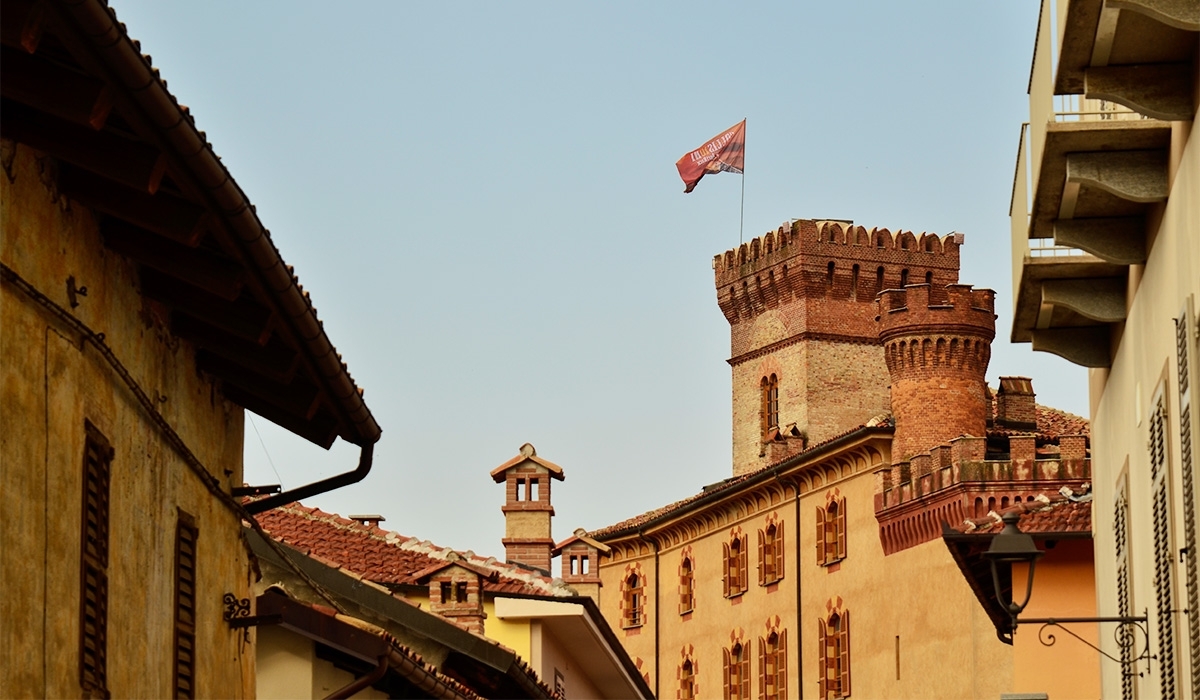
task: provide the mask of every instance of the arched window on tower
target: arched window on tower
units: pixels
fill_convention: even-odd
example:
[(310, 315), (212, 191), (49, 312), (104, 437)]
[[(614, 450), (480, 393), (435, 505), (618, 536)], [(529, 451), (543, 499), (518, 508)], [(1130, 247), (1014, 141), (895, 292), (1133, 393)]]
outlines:
[(925, 284), (932, 285), (933, 275), (932, 271), (927, 271), (925, 274)]
[(857, 300), (858, 296), (858, 289), (860, 269), (860, 265), (856, 264), (852, 267), (850, 290), (850, 300)]
[(834, 283), (835, 267), (835, 262), (831, 261), (827, 265), (826, 295), (831, 297)]
[(884, 286), (884, 266), (879, 266), (876, 271), (876, 278), (875, 293), (878, 294), (883, 290)]
[(761, 394), (761, 432), (765, 440), (773, 429), (777, 429), (779, 425), (779, 383), (777, 375), (773, 373), (767, 377), (763, 377), (760, 384)]
[(909, 270), (904, 268), (901, 272), (900, 286), (903, 288), (907, 286), (909, 282)]

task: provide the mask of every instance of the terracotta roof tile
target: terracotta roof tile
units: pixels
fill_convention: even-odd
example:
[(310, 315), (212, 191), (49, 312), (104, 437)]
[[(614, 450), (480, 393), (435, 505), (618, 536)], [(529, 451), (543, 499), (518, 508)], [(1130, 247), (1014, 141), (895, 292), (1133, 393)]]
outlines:
[(1081, 500), (1074, 500), (1063, 493), (1015, 504), (984, 518), (969, 519), (954, 529), (960, 532), (978, 534), (992, 534), (1000, 532), (1003, 525), (998, 517), (1008, 513), (1020, 513), (1018, 525), (1021, 531), (1031, 534), (1090, 534), (1092, 530), (1092, 504), (1089, 496)]
[(422, 541), (295, 503), (261, 513), (254, 517), (271, 537), (305, 553), (310, 557), (351, 574), (379, 584), (414, 584), (416, 575), (432, 567), (436, 567), (457, 556), (465, 565), (496, 573), (496, 581), (484, 581), (484, 590), (493, 593), (513, 593), (548, 596), (569, 596), (575, 593), (559, 581), (522, 566), (500, 562), (494, 558), (481, 558), (470, 552), (458, 552)]

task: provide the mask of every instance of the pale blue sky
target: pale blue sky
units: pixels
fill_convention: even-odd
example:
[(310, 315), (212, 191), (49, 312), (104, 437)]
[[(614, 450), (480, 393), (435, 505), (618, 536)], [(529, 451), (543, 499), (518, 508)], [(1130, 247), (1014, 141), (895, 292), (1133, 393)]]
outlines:
[[(1037, 15), (1037, 2), (786, 2), (752, 5), (705, 3), (315, 3), (112, 1), (115, 8), (257, 207), (287, 262), (293, 264), (385, 433), (365, 482), (305, 502), (338, 513), (381, 513), (390, 529), (448, 546), (501, 556), (503, 490), (487, 474), (529, 440), (568, 477), (554, 488), (555, 536), (606, 525), (677, 499), (730, 475), (730, 384), (728, 326), (716, 305), (710, 259), (738, 242), (739, 176), (709, 176), (685, 196), (673, 162), (726, 127), (747, 117), (745, 231), (747, 240), (791, 218), (839, 218), (870, 226), (965, 234), (961, 281), (997, 290), (1000, 316), (989, 376), (1031, 374), (1041, 402), (1087, 415), (1084, 371), (1007, 339), (1011, 325), (1008, 207)], [(247, 480), (293, 487), (353, 466), (357, 451), (342, 444), (328, 453), (256, 418), (271, 462), (247, 425)]]

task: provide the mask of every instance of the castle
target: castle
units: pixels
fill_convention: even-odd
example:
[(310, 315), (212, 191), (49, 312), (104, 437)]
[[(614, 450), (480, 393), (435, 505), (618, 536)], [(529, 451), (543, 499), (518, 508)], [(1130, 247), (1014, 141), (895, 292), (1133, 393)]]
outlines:
[[(1054, 541), (1038, 570), (1090, 565), (1090, 506), (1058, 495), (1086, 493), (1090, 479), (1086, 420), (1037, 405), (1030, 379), (1004, 376), (994, 393), (984, 381), (995, 331), (994, 292), (958, 284), (959, 252), (965, 237), (870, 229), (844, 221), (796, 220), (713, 259), (718, 302), (731, 328), (733, 474), (687, 499), (573, 538), (550, 550), (546, 537), (517, 522), (529, 508), (552, 513), (548, 501), (523, 505), (509, 482), (506, 510), (510, 554), (539, 539), (528, 563), (537, 566), (563, 552), (563, 579), (586, 586), (659, 697), (990, 697), (1039, 684), (1043, 675), (1016, 661), (1029, 634), (1016, 644), (975, 569), (979, 543), (964, 534), (942, 540), (945, 524), (983, 528), (1005, 508), (1039, 514), (1035, 537)], [(1087, 693), (1099, 676), (1095, 661), (1064, 645), (1038, 654), (1037, 669), (1055, 669), (1051, 690)], [(1090, 578), (1067, 577), (1062, 590), (1047, 585), (1039, 595), (1063, 595), (1095, 605)], [(561, 471), (542, 467), (523, 476), (561, 479)]]

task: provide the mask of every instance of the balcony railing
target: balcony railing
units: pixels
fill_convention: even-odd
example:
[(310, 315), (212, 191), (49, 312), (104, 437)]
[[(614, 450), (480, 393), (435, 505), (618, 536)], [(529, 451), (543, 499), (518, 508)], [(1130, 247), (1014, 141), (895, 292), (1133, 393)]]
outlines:
[(1057, 258), (1085, 256), (1090, 254), (1085, 251), (1071, 247), (1056, 245), (1053, 239), (1045, 238), (1029, 239), (1027, 253), (1032, 258)]

